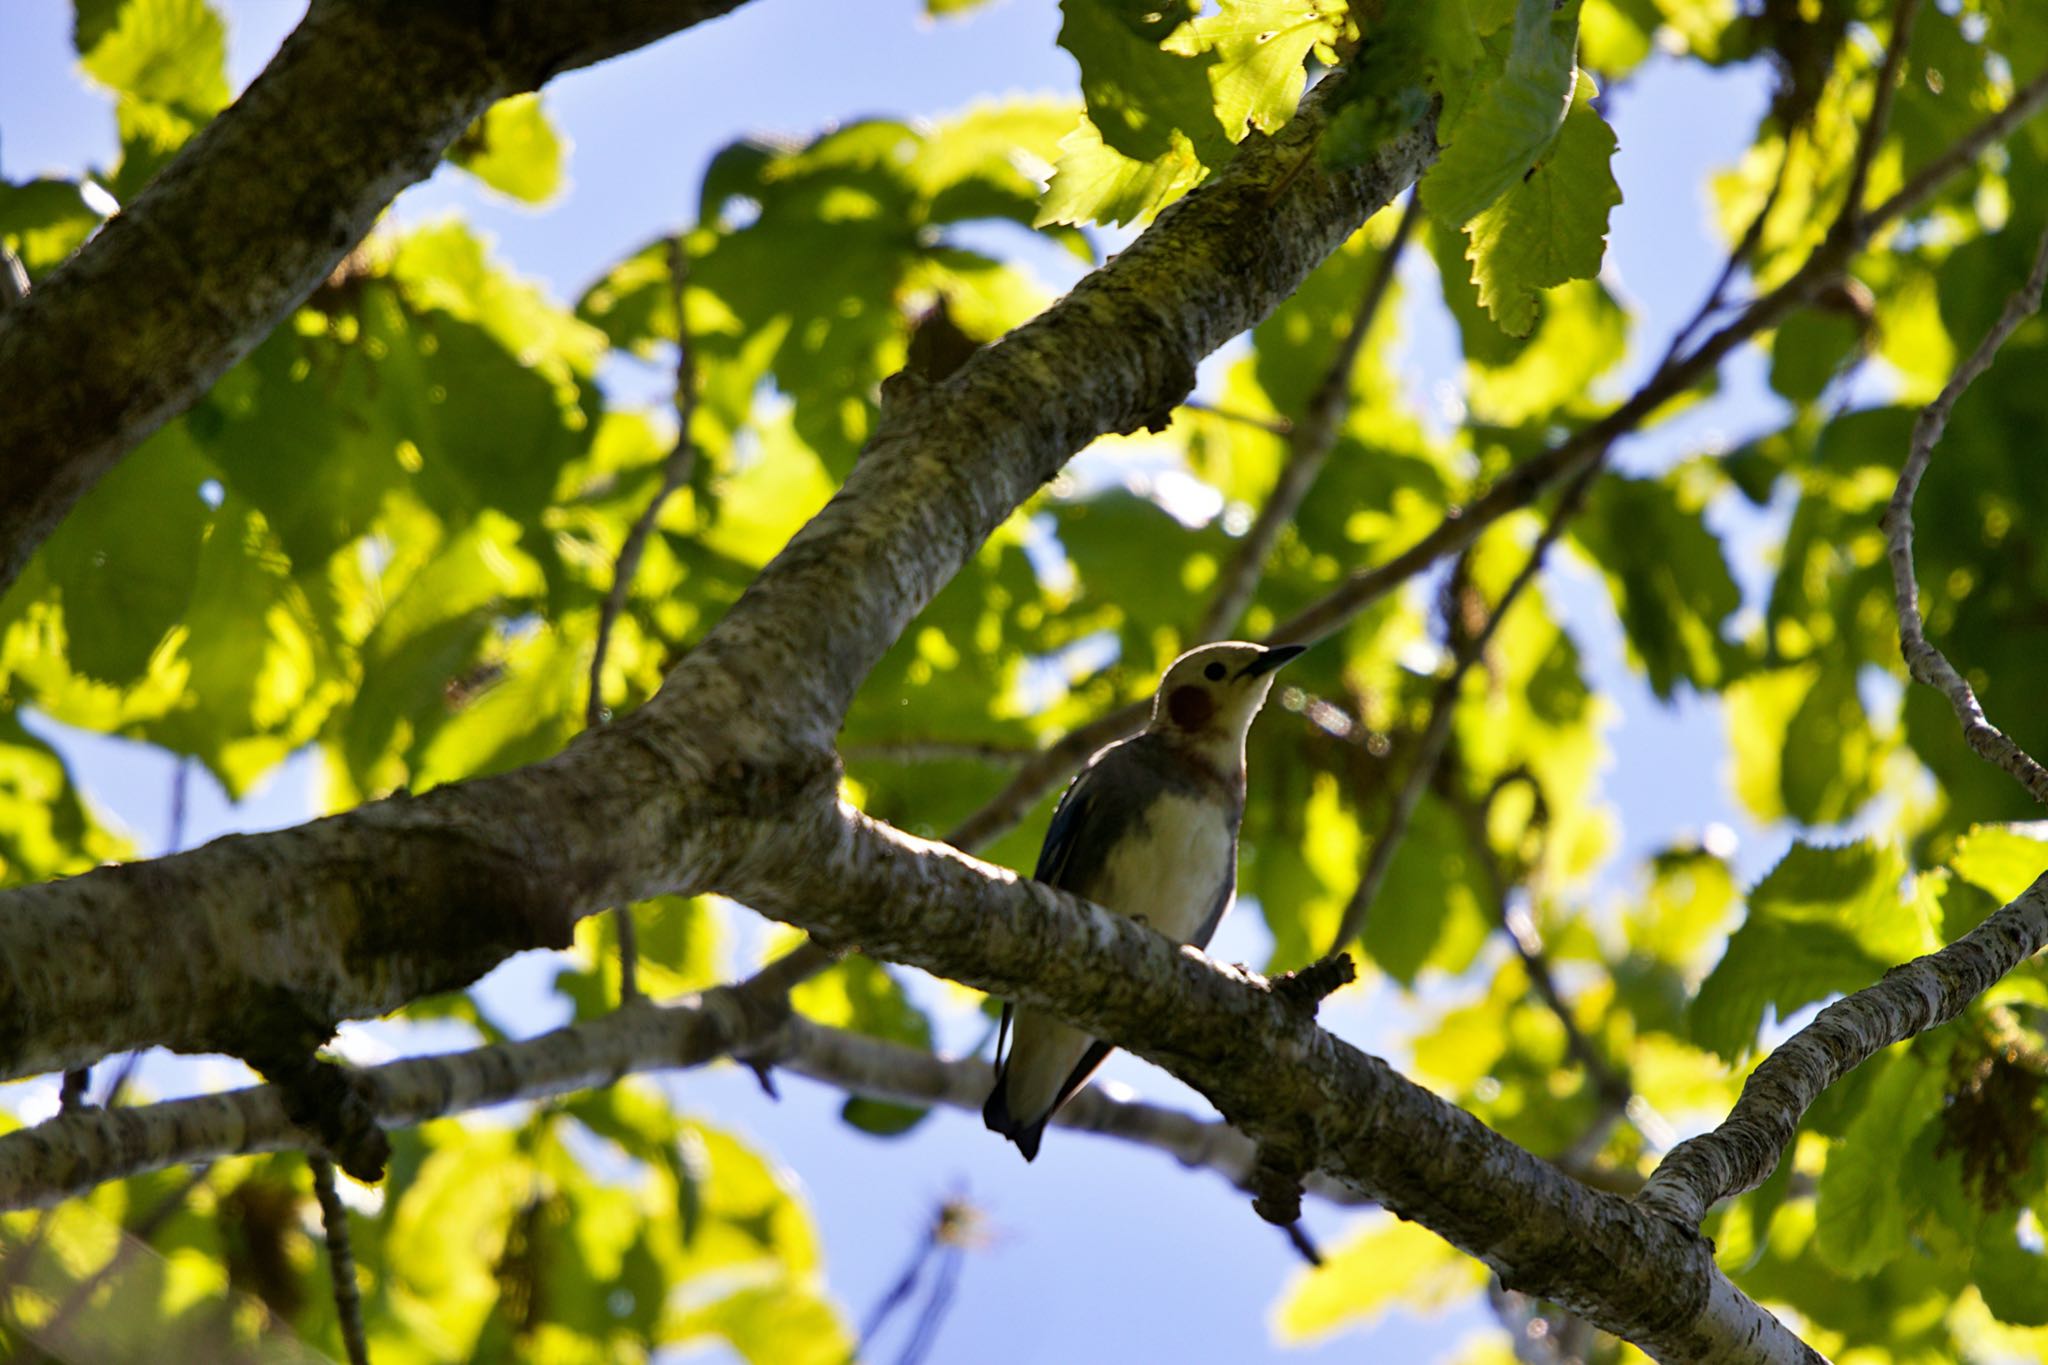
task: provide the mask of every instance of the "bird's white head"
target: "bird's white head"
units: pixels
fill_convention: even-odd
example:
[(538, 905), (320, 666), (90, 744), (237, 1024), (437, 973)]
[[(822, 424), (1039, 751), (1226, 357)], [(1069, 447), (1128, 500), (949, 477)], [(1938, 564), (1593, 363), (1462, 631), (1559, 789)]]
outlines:
[(1267, 646), (1234, 641), (1208, 644), (1183, 654), (1167, 669), (1155, 699), (1150, 729), (1191, 747), (1230, 768), (1241, 764), (1244, 740), (1251, 723), (1268, 695), (1277, 668), (1302, 652), (1304, 645)]

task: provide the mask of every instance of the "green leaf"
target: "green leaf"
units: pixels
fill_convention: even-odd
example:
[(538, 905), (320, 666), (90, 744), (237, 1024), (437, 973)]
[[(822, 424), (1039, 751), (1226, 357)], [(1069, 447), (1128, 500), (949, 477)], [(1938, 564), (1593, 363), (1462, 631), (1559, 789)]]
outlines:
[(1393, 1306), (1417, 1312), (1459, 1301), (1483, 1285), (1486, 1269), (1420, 1225), (1383, 1214), (1372, 1214), (1362, 1220), (1363, 1226), (1338, 1246), (1325, 1250), (1323, 1266), (1296, 1271), (1273, 1313), (1273, 1330), (1281, 1342), (1293, 1347), (1324, 1339), (1341, 1331), (1368, 1327)]
[(1740, 593), (1727, 566), (1720, 539), (1705, 525), (1701, 509), (1671, 477), (1657, 480), (1610, 477), (1597, 482), (1572, 534), (1606, 573), (1631, 649), (1658, 697), (1669, 699), (1681, 680), (1703, 690), (1720, 686), (1725, 676), (1722, 628), (1740, 604)]
[(2037, 825), (1974, 825), (1963, 837), (1949, 863), (1959, 877), (1987, 892), (2002, 905), (2015, 899), (2048, 869), (2048, 828)]
[(1882, 762), (1889, 748), (1874, 734), (1853, 673), (1841, 668), (1823, 668), (1815, 684), (1793, 714), (1785, 732), (1782, 779), (1786, 808), (1796, 818), (1812, 825), (1850, 820), (1880, 789)]
[(91, 16), (83, 9), (75, 33), (83, 69), (93, 79), (118, 94), (169, 107), (185, 115), (203, 121), (227, 103), (225, 26), (206, 0), (122, 0), (116, 7), (97, 6)]
[(1293, 116), (1306, 82), (1305, 62), (1312, 48), (1333, 44), (1344, 35), (1347, 10), (1342, 0), (1220, 0), (1220, 10), (1182, 27), (1166, 40), (1164, 48), (1191, 57), (1209, 56), (1208, 76), (1216, 115), (1229, 139), (1239, 141), (1251, 130), (1274, 132)]
[(1898, 848), (1865, 841), (1831, 848), (1797, 843), (1750, 894), (1747, 918), (1731, 937), (1722, 960), (1702, 984), (1691, 1009), (1693, 1039), (1733, 1062), (1753, 1045), (1767, 1007), (1781, 1019), (1816, 1000), (1868, 986), (1893, 965), (1934, 948), (1933, 904), (1901, 892), (1907, 866)]
[(2038, 1328), (2048, 1325), (2048, 1256), (2021, 1244), (2017, 1227), (2020, 1211), (2014, 1210), (1986, 1221), (1975, 1249), (1972, 1276), (1991, 1314), (2000, 1321), (2016, 1326)]
[(797, 1283), (773, 1283), (739, 1290), (708, 1305), (686, 1311), (662, 1334), (667, 1341), (684, 1342), (707, 1334), (722, 1337), (750, 1365), (842, 1365), (853, 1357), (854, 1341), (830, 1301)]
[(1188, 137), (1174, 129), (1167, 149), (1153, 160), (1130, 158), (1106, 144), (1093, 124), (1086, 119), (1060, 142), (1061, 154), (1033, 226), (1060, 224), (1120, 226), (1148, 216), (1174, 200), (1206, 176), (1207, 168)]
[(1175, 151), (1182, 142), (1203, 150), (1208, 159), (1222, 155), (1231, 141), (1214, 110), (1208, 72), (1218, 59), (1206, 51), (1190, 53), (1163, 50), (1160, 41), (1179, 27), (1180, 5), (1157, 6), (1138, 0), (1062, 0), (1059, 42), (1077, 60), (1089, 119), (1106, 147), (1131, 160), (1148, 163)]
[(1809, 403), (1818, 400), (1859, 344), (1863, 335), (1852, 318), (1841, 313), (1807, 307), (1795, 313), (1779, 327), (1772, 341), (1772, 360), (1769, 377), (1772, 388), (1794, 403)]
[(479, 117), (449, 149), (448, 159), (495, 190), (528, 204), (543, 204), (557, 193), (562, 183), (565, 144), (548, 119), (537, 93), (524, 93), (496, 102)]
[(0, 715), (0, 884), (17, 885), (85, 871), (100, 861), (127, 854), (125, 849), (97, 826), (70, 777), (66, 764), (57, 751), (22, 727), (15, 714)]
[(100, 222), (99, 216), (86, 206), (75, 183), (46, 177), (13, 185), (0, 180), (0, 241), (20, 259), (32, 280), (41, 278), (80, 246)]
[(1579, 81), (1579, 91), (1557, 135), (1534, 165), (1468, 223), (1469, 251), (1479, 300), (1507, 334), (1526, 336), (1535, 325), (1538, 292), (1574, 279), (1591, 279), (1600, 269), (1611, 210), (1623, 201), (1610, 166), (1617, 144), (1613, 132), (1590, 104), (1591, 80)]
[(123, 0), (116, 13), (101, 5), (82, 15), (74, 36), (92, 43), (79, 51), (85, 73), (117, 94), (117, 123), (123, 152), (120, 168), (109, 186), (117, 199), (131, 199), (188, 139), (227, 103), (225, 28), (206, 0)]
[(43, 560), (62, 600), (71, 667), (87, 676), (122, 685), (137, 681), (147, 669), (152, 655), (188, 610), (198, 578), (201, 547), (214, 514), (201, 498), (201, 487), (215, 472), (177, 424), (165, 428), (105, 476), (63, 522), (44, 547)]
[(1893, 1053), (1863, 1064), (1883, 1068), (1841, 1141), (1832, 1150), (1818, 1184), (1815, 1248), (1821, 1259), (1837, 1272), (1858, 1279), (1875, 1273), (1906, 1250), (1908, 1214), (1899, 1177), (1899, 1159), (1921, 1127), (1933, 1118), (1941, 1104), (1942, 1076), (1910, 1055)]
[(1439, 135), (1446, 147), (1420, 184), (1424, 205), (1446, 227), (1461, 227), (1505, 194), (1538, 162), (1564, 123), (1579, 81), (1575, 58), (1580, 0), (1571, 0), (1554, 11), (1550, 0), (1518, 0), (1511, 46), (1501, 75), (1488, 84)]

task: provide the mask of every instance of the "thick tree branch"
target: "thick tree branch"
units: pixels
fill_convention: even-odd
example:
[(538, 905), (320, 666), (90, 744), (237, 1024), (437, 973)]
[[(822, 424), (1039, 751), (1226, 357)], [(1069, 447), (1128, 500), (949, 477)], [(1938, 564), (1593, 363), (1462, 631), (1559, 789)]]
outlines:
[(1807, 1107), (1834, 1082), (1880, 1050), (1950, 1020), (2000, 978), (2048, 944), (2048, 872), (2018, 897), (1950, 946), (1893, 969), (1880, 982), (1833, 1003), (1756, 1067), (1729, 1117), (1712, 1132), (1681, 1143), (1664, 1159), (1636, 1199), (1640, 1207), (1686, 1226), (1696, 1226), (1715, 1202), (1759, 1186), (1773, 1171)]
[(604, 0), (565, 8), (548, 0), (510, 0), (485, 10), (456, 0), (316, 0), (264, 72), (81, 250), (0, 320), (0, 512), (0, 590), (6, 587), (73, 503), (128, 451), (194, 401), (320, 283), (401, 189), (433, 172), (446, 148), (492, 101), (539, 85), (564, 69), (603, 59), (736, 8), (740, 0)]
[(19, 1075), (91, 1061), (113, 1049), (151, 1044), (250, 1056), (251, 1049), (318, 1044), (337, 1019), (375, 1015), (422, 995), (463, 985), (515, 950), (566, 944), (577, 917), (656, 894), (717, 889), (758, 860), (778, 864), (777, 816), (832, 792), (839, 769), (830, 738), (861, 679), (907, 623), (995, 527), (1072, 454), (1099, 434), (1162, 420), (1187, 393), (1197, 360), (1277, 305), (1326, 254), (1412, 181), (1435, 149), (1427, 119), (1362, 169), (1297, 174), (1277, 201), (1268, 188), (1304, 159), (1322, 124), (1315, 100), (1275, 138), (1251, 137), (1231, 166), (1168, 210), (1136, 242), (1036, 320), (985, 349), (916, 401), (894, 405), (838, 495), (785, 549), (645, 707), (579, 739), (550, 762), (266, 835), (234, 837), (176, 856), (0, 895), (0, 1074)]
[[(752, 1065), (788, 1071), (850, 1093), (904, 1104), (939, 1105), (978, 1113), (992, 1079), (991, 1067), (977, 1058), (947, 1060), (917, 1049), (819, 1025), (774, 1005), (807, 972), (830, 962), (806, 944), (743, 984), (661, 1006), (643, 1003), (527, 1041), (386, 1063), (363, 1071), (380, 1123), (395, 1126), (423, 1122), (490, 1105), (574, 1093), (629, 1075), (703, 1065), (729, 1055)], [(169, 1167), (300, 1147), (309, 1139), (287, 1119), (278, 1088), (265, 1085), (129, 1108), (79, 1111), (0, 1137), (0, 1210), (45, 1206), (79, 1196), (102, 1183)], [(1227, 1124), (1152, 1104), (1114, 1099), (1089, 1086), (1054, 1116), (1056, 1126), (1118, 1138), (1160, 1150), (1186, 1166), (1211, 1169), (1246, 1190), (1256, 1155), (1253, 1142)], [(1309, 1190), (1341, 1204), (1364, 1202), (1354, 1190), (1319, 1180)]]
[(856, 939), (870, 954), (934, 970), (988, 992), (1051, 1009), (1093, 1034), (1114, 1039), (1198, 1088), (1252, 1141), (1425, 1225), (1490, 1266), (1511, 1287), (1554, 1300), (1664, 1359), (1694, 1361), (1813, 1360), (1819, 1358), (1721, 1276), (1706, 1244), (1690, 1231), (1640, 1213), (1624, 1199), (1589, 1189), (1331, 1034), (1249, 972), (1223, 967), (1140, 926), (1050, 888), (868, 820), (856, 811), (801, 813), (787, 857), (733, 893), (759, 909), (833, 938)]

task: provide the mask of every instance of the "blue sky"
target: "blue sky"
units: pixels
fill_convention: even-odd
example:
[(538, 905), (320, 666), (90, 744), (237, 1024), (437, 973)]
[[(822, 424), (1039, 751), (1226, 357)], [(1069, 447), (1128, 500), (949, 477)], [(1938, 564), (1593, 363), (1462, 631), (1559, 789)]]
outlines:
[[(895, 1278), (940, 1197), (963, 1191), (986, 1211), (992, 1242), (970, 1258), (935, 1357), (1013, 1365), (1061, 1360), (1439, 1360), (1487, 1317), (1476, 1308), (1425, 1321), (1397, 1315), (1371, 1333), (1300, 1351), (1272, 1345), (1266, 1315), (1299, 1261), (1220, 1181), (1109, 1141), (1056, 1133), (1030, 1168), (968, 1114), (939, 1114), (904, 1139), (872, 1140), (838, 1123), (838, 1095), (789, 1077), (779, 1105), (764, 1099), (749, 1074), (729, 1068), (683, 1074), (668, 1085), (686, 1111), (746, 1133), (801, 1174), (826, 1239), (829, 1285), (856, 1325)], [(568, 300), (619, 257), (691, 216), (701, 169), (712, 151), (743, 132), (804, 136), (863, 115), (938, 115), (1002, 93), (1076, 93), (1075, 66), (1054, 44), (1059, 15), (1050, 0), (999, 0), (958, 21), (930, 22), (914, 0), (754, 0), (734, 15), (549, 86), (545, 104), (572, 143), (567, 192), (539, 211), (510, 204), (448, 168), (401, 197), (393, 213), (407, 223), (455, 211), (494, 238), (500, 258)], [(1702, 294), (1719, 260), (1702, 192), (1708, 169), (1730, 164), (1747, 143), (1765, 94), (1760, 72), (1718, 76), (1660, 60), (1610, 96), (1625, 203), (1612, 217), (1611, 280), (1636, 306), (1650, 355)], [(1760, 873), (1783, 847), (1783, 837), (1756, 830), (1737, 813), (1725, 779), (1719, 705), (1695, 699), (1663, 707), (1625, 670), (1602, 592), (1566, 568), (1547, 578), (1620, 712), (1605, 795), (1624, 814), (1627, 852), (1638, 855), (1717, 820), (1742, 833), (1742, 867)], [(11, 0), (0, 56), (0, 171), (13, 179), (111, 162), (116, 147), (111, 109), (76, 78), (69, 46), (70, 7), (56, 0)], [(91, 797), (154, 849), (166, 828), (171, 763), (161, 754), (119, 741), (67, 735), (62, 741)], [(1770, 425), (1777, 412), (1753, 355), (1731, 364), (1721, 395), (1620, 453), (1625, 465), (1645, 467)], [(310, 812), (315, 773), (302, 758), (239, 809), (195, 776), (188, 837), (296, 822)], [(535, 1033), (558, 1022), (545, 955), (528, 955), (496, 973), (488, 988), (498, 1018)], [(238, 86), (259, 68), (302, 8), (289, 0), (228, 0), (232, 69)], [(1457, 375), (1443, 318), (1417, 289), (1399, 369), (1426, 396)], [(1342, 997), (1326, 1020), (1365, 1046), (1388, 1046), (1410, 1006), (1383, 985)], [(1159, 1072), (1120, 1055), (1104, 1078), (1150, 1097), (1199, 1109), (1202, 1101)], [(1747, 567), (1737, 573), (1754, 594), (1771, 519), (1716, 512)], [(1238, 913), (1212, 949), (1222, 959), (1264, 960), (1257, 916)], [(1312, 1205), (1309, 1225), (1326, 1243), (1341, 1238), (1350, 1216)], [(155, 1068), (158, 1089), (193, 1084), (205, 1072), (180, 1064)], [(943, 1041), (971, 1046), (973, 1029), (956, 1018)]]

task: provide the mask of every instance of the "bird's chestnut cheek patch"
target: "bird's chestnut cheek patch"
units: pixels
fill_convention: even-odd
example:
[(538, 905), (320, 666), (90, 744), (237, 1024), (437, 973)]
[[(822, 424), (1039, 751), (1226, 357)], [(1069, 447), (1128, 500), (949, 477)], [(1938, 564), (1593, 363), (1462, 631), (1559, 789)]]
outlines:
[(1205, 727), (1213, 717), (1216, 709), (1214, 700), (1205, 689), (1190, 685), (1184, 685), (1174, 689), (1169, 695), (1167, 701), (1168, 714), (1175, 724), (1183, 730), (1197, 731)]

